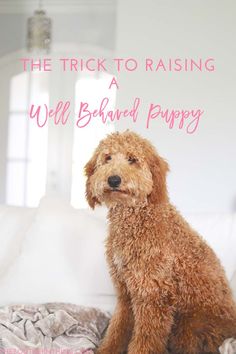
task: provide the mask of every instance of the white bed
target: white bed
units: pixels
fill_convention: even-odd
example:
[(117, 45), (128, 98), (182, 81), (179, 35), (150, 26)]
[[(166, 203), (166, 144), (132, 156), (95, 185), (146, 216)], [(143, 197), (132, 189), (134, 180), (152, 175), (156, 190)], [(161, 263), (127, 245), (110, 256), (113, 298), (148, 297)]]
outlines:
[[(0, 306), (15, 303), (41, 303), (59, 301), (98, 307), (102, 309), (112, 311), (115, 303), (115, 297), (113, 287), (110, 280), (104, 254), (104, 240), (106, 236), (106, 208), (98, 208), (94, 211), (90, 210), (77, 210), (60, 200), (44, 198), (37, 209), (0, 206), (0, 287), (1, 291)], [(236, 214), (213, 214), (185, 214), (187, 219), (204, 237), (214, 249), (221, 260), (236, 296)]]

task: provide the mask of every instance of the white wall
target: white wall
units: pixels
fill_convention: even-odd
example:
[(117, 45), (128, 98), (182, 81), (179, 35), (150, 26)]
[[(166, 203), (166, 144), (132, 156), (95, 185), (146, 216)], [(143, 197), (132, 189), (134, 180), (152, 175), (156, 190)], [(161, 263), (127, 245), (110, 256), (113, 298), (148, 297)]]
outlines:
[[(231, 211), (236, 209), (236, 121), (235, 113), (236, 73), (235, 59), (236, 55), (236, 27), (235, 22), (236, 2), (232, 0), (208, 0), (192, 1), (186, 0), (174, 1), (148, 0), (144, 2), (133, 0), (120, 0), (118, 8), (117, 49), (116, 57), (136, 57), (141, 61), (144, 57), (163, 58), (200, 58), (211, 57), (215, 58), (216, 72), (203, 72), (149, 73), (139, 70), (132, 73), (120, 73), (118, 77), (119, 87), (117, 107), (130, 107), (134, 97), (141, 97), (143, 104), (140, 113), (140, 121), (136, 124), (128, 124), (127, 119), (116, 125), (118, 129), (122, 130), (128, 127), (137, 131), (152, 140), (161, 154), (169, 161), (171, 172), (169, 176), (169, 189), (172, 201), (182, 210), (193, 211)], [(153, 121), (149, 130), (145, 129), (144, 119), (147, 113), (147, 108), (150, 102), (160, 104), (166, 108), (194, 108), (198, 107), (204, 110), (201, 123), (195, 134), (189, 135), (178, 129), (169, 130), (162, 121)]]

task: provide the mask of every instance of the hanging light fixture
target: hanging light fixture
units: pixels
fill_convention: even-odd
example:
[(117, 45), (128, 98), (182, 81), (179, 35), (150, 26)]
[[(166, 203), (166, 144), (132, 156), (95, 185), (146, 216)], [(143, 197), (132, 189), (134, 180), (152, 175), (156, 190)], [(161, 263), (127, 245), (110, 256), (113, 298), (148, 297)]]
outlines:
[(27, 47), (30, 52), (49, 53), (51, 45), (51, 40), (52, 22), (50, 18), (46, 14), (45, 10), (43, 8), (42, 0), (39, 0), (38, 9), (34, 11), (34, 15), (28, 19), (27, 28)]

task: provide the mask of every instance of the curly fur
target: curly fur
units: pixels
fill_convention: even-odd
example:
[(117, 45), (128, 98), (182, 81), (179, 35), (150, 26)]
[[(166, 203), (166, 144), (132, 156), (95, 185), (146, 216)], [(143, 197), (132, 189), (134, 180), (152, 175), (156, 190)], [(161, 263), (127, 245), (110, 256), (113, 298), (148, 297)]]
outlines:
[[(214, 252), (169, 202), (166, 185), (167, 164), (157, 153), (152, 145), (133, 132), (113, 133), (101, 142), (85, 168), (87, 179), (87, 198), (92, 209), (97, 204), (105, 203), (109, 208), (109, 233), (106, 244), (106, 253), (111, 275), (117, 292), (117, 306), (104, 339), (98, 351), (99, 354), (119, 354), (127, 350), (129, 354), (159, 354), (169, 352), (179, 354), (218, 353), (218, 348), (226, 338), (236, 336), (236, 307), (223, 269)], [(122, 183), (117, 190), (110, 188), (107, 178), (112, 175), (119, 175)]]

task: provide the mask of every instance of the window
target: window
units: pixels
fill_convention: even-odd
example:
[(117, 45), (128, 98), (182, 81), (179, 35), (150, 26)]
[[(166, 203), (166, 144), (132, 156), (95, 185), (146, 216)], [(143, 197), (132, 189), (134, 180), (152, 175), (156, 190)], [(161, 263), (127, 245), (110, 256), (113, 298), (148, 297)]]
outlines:
[[(114, 130), (113, 124), (109, 123), (103, 124), (99, 118), (94, 118), (89, 125), (83, 128), (78, 128), (75, 124), (74, 133), (73, 155), (72, 176), (71, 202), (74, 207), (87, 207), (87, 203), (85, 199), (85, 183), (84, 166), (91, 157), (95, 148), (101, 139)], [(76, 83), (75, 92), (75, 114), (78, 113), (80, 102), (86, 102), (89, 104), (90, 110), (94, 110), (98, 108), (103, 98), (108, 96), (109, 100), (109, 103), (106, 110), (112, 110), (115, 106), (116, 92), (113, 88), (109, 90), (109, 85), (111, 81), (112, 77), (111, 75), (104, 73), (99, 74), (101, 75), (91, 74), (79, 77)]]
[(35, 72), (31, 73), (24, 72), (12, 77), (10, 87), (10, 102), (9, 113), (8, 134), (6, 186), (6, 203), (11, 205), (26, 206), (37, 206), (40, 199), (45, 193), (46, 175), (47, 143), (47, 129), (38, 129), (34, 123), (28, 119), (28, 109), (31, 102), (38, 104), (47, 103), (49, 98), (48, 95), (48, 76), (44, 73)]
[(109, 89), (112, 76), (106, 73), (94, 73), (88, 72), (80, 73), (76, 76), (69, 74), (59, 75), (56, 69), (52, 72), (24, 72), (12, 77), (10, 83), (10, 95), (8, 129), (8, 140), (6, 164), (6, 204), (12, 205), (33, 207), (38, 206), (41, 198), (45, 195), (61, 197), (71, 202), (74, 207), (88, 207), (85, 198), (85, 185), (84, 166), (91, 156), (99, 141), (107, 134), (114, 130), (113, 124), (108, 122), (104, 125), (99, 118), (93, 118), (90, 124), (83, 128), (78, 128), (72, 120), (65, 126), (55, 125), (52, 121), (41, 129), (37, 125), (35, 119), (30, 119), (28, 112), (32, 103), (37, 106), (47, 104), (50, 108), (58, 102), (70, 100), (76, 117), (81, 102), (87, 102), (91, 110), (98, 108), (103, 98), (108, 97), (109, 103), (106, 109), (113, 110), (115, 106), (116, 91), (114, 87)]

